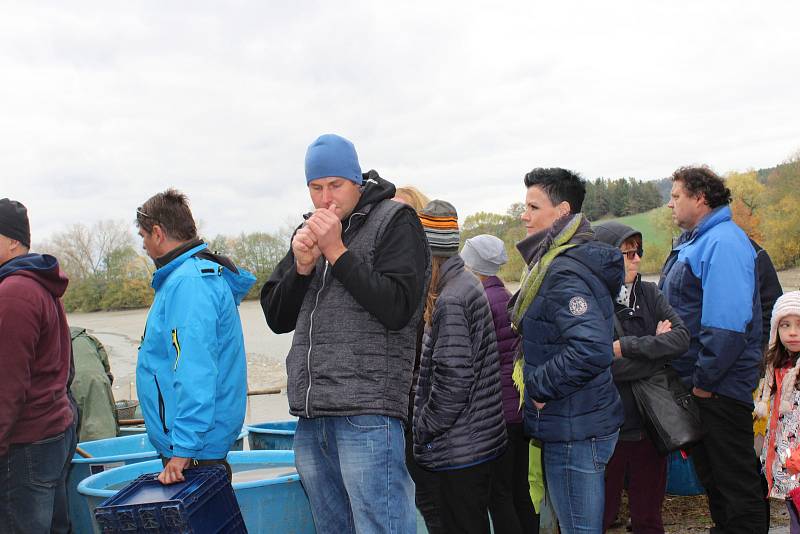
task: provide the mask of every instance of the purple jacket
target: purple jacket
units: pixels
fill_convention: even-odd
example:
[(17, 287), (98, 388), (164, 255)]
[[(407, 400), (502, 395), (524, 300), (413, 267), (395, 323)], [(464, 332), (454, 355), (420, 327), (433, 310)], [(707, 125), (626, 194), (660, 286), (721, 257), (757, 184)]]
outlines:
[(500, 364), (502, 391), (503, 412), (506, 423), (522, 423), (522, 413), (520, 409), (520, 395), (513, 383), (512, 377), (516, 347), (520, 338), (513, 332), (508, 314), (507, 307), (511, 295), (499, 278), (495, 276), (491, 276), (484, 279), (482, 283), (490, 305), (497, 339), (497, 346), (500, 358)]

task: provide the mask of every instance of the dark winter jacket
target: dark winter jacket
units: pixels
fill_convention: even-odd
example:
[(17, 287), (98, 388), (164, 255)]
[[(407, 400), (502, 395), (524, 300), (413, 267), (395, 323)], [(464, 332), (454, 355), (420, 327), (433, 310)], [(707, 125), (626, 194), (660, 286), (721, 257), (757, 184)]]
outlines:
[(68, 286), (68, 279), (60, 269), (56, 258), (48, 255), (28, 254), (12, 259), (0, 266), (0, 359), (3, 365), (0, 377), (0, 456), (7, 453), (9, 445), (32, 443), (61, 433), (73, 422), (73, 412), (66, 393), (71, 363), (71, 339), (65, 313), (60, 299)]
[(353, 212), (342, 224), (342, 239), (347, 250), (332, 267), (322, 256), (310, 276), (302, 276), (297, 273), (293, 254), (290, 249), (261, 290), (261, 302), (269, 327), (278, 334), (295, 330), (292, 346), (286, 360), (290, 413), (302, 417), (380, 414), (406, 420), (419, 321), (422, 315), (423, 298), (430, 275), (430, 254), (421, 224), (414, 210), (408, 206), (390, 200), (394, 195), (395, 187), (372, 171), (364, 175), (364, 186), (361, 197)]
[(498, 351), (500, 359), (500, 367), (504, 418), (507, 423), (522, 423), (522, 412), (520, 404), (520, 394), (513, 382), (512, 375), (516, 350), (519, 343), (519, 336), (513, 331), (508, 313), (508, 303), (511, 296), (501, 280), (495, 276), (488, 276), (482, 282), (491, 310), (496, 334)]
[[(619, 338), (622, 358), (615, 358), (612, 367), (612, 373), (623, 403), (625, 414), (625, 422), (621, 430), (620, 439), (641, 439), (643, 431), (640, 415), (631, 387), (632, 382), (652, 375), (671, 360), (684, 354), (689, 346), (689, 333), (679, 316), (674, 311), (654, 283), (642, 281), (638, 275), (632, 285), (630, 307), (615, 302), (615, 311), (622, 334)], [(665, 320), (671, 321), (671, 332), (655, 335), (657, 323)]]
[(770, 257), (767, 253), (761, 246), (751, 239), (750, 242), (756, 252), (756, 268), (758, 276), (758, 283), (761, 307), (762, 329), (762, 349), (765, 351), (768, 347), (772, 310), (776, 301), (783, 293), (779, 278)]
[(461, 256), (452, 256), (440, 267), (439, 294), (434, 307), (431, 323), (425, 330), (413, 425), (415, 458), (421, 466), (435, 470), (467, 467), (499, 456), (506, 448), (506, 432), (503, 418), (499, 361), (494, 327), (488, 301), (479, 281), (465, 269)]
[[(618, 292), (623, 280), (623, 260), (619, 249), (597, 242), (586, 242), (570, 249), (555, 258), (550, 266), (538, 292), (523, 316), (521, 330), (524, 358), (525, 409), (524, 420), (526, 433), (544, 442), (565, 442), (609, 435), (617, 432), (623, 422), (623, 408), (611, 374), (613, 355), (614, 309), (611, 295)], [(537, 410), (533, 400), (546, 404), (542, 410)]]
[(665, 263), (659, 285), (668, 301), (684, 321), (691, 335), (690, 349), (683, 356), (673, 361), (672, 365), (688, 385), (735, 399), (752, 406), (752, 393), (757, 384), (761, 362), (762, 322), (761, 306), (755, 262), (756, 254), (747, 236), (731, 219), (731, 210), (727, 205), (712, 210), (692, 231), (684, 232)]

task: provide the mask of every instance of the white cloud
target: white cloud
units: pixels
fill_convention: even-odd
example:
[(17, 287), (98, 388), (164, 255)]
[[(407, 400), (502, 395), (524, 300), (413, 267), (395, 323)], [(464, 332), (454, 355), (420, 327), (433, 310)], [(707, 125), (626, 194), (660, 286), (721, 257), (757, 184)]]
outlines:
[(800, 147), (800, 110), (795, 92), (800, 76), (800, 47), (795, 30), (800, 8), (793, 2), (736, 5), (729, 2), (516, 2), (292, 3), (238, 2), (219, 4), (210, 2), (70, 3), (22, 3), (6, 8), (0, 22), (0, 101), (4, 127), (0, 131), (0, 195), (19, 199), (29, 206), (35, 239), (74, 223), (114, 218), (133, 219), (134, 208), (155, 192), (174, 185), (187, 192), (207, 235), (276, 229), (309, 208), (303, 177), (304, 148), (320, 133), (334, 131), (355, 141), (364, 169), (373, 168), (399, 184), (415, 184), (431, 196), (452, 200), (463, 216), (479, 210), (502, 210), (522, 197), (521, 176), (535, 166), (560, 165), (578, 170), (585, 176), (660, 178), (684, 163), (707, 162), (720, 171), (773, 165)]

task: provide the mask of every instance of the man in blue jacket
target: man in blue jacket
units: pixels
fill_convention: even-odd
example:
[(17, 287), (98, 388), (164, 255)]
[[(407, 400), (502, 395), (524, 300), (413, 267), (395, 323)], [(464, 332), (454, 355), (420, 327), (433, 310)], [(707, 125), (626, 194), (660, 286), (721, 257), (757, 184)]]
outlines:
[(671, 196), (668, 207), (672, 209), (674, 222), (684, 231), (665, 263), (659, 285), (675, 311), (680, 315), (690, 332), (691, 340), (688, 353), (672, 362), (673, 367), (693, 390), (707, 434), (702, 443), (691, 450), (698, 475), (707, 492), (711, 516), (718, 530), (727, 534), (742, 533), (755, 534), (767, 532), (769, 518), (762, 491), (753, 444), (752, 415), (753, 406), (752, 393), (757, 384), (761, 359), (761, 314), (754, 249), (745, 233), (731, 219), (730, 192), (720, 177), (707, 167), (682, 167), (673, 174)]
[(543, 460), (548, 489), (562, 532), (602, 532), (604, 501), (604, 470), (615, 448), (623, 416), (623, 407), (612, 377), (614, 314), (613, 300), (623, 283), (624, 262), (619, 249), (595, 241), (590, 225), (580, 212), (585, 194), (585, 184), (576, 173), (560, 168), (545, 169), (537, 168), (524, 176), (527, 189), (525, 211), (522, 216), (528, 236), (516, 245), (529, 267), (514, 302), (510, 320), (522, 337), (524, 390), (524, 424), (526, 433), (543, 443)]
[(155, 297), (148, 316), (137, 363), (137, 390), (149, 437), (164, 462), (164, 469), (158, 478), (163, 484), (170, 484), (184, 480), (183, 470), (199, 465), (222, 464), (231, 473), (225, 458), (241, 430), (245, 415), (247, 384), (245, 351), (241, 324), (237, 306), (255, 281), (253, 274), (235, 266), (229, 259), (209, 252), (205, 243), (197, 237), (196, 226), (185, 195), (172, 188), (150, 198), (136, 212), (136, 220), (145, 250), (157, 267), (152, 280)]

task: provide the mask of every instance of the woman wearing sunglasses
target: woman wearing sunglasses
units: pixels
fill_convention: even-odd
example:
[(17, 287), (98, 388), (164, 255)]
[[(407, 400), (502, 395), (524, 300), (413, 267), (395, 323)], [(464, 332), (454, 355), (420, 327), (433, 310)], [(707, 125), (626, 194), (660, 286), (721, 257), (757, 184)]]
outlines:
[(625, 418), (614, 453), (606, 468), (604, 530), (609, 528), (616, 518), (626, 473), (628, 477), (628, 491), (632, 531), (637, 534), (664, 534), (661, 511), (666, 485), (666, 457), (661, 456), (646, 433), (631, 388), (632, 382), (649, 376), (664, 366), (668, 361), (685, 353), (689, 345), (689, 334), (681, 319), (673, 310), (654, 283), (642, 281), (639, 271), (641, 258), (644, 253), (641, 232), (615, 221), (605, 221), (594, 225), (596, 239), (619, 248), (624, 256), (625, 280), (615, 300), (616, 328), (612, 373), (623, 403)]

